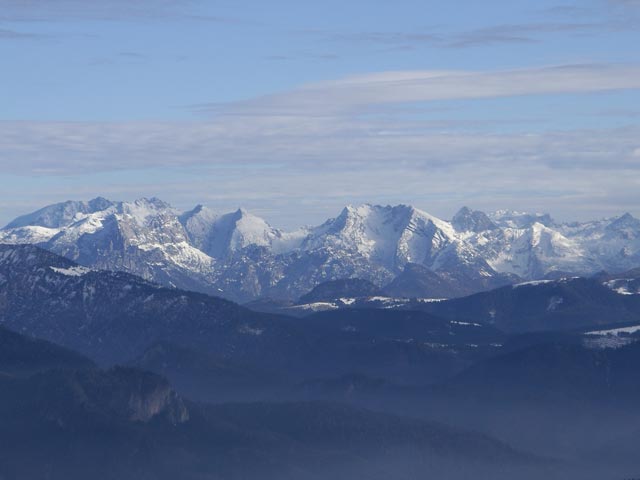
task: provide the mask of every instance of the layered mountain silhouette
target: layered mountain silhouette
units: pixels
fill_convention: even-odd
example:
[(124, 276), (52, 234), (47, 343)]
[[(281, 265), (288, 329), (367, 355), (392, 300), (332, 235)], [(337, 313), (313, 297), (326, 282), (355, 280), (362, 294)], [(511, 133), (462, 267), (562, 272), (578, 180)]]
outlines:
[(431, 422), (369, 411), (358, 407), (320, 402), (226, 404), (215, 406), (193, 403), (176, 394), (163, 377), (137, 369), (118, 367), (102, 370), (80, 355), (43, 341), (36, 341), (0, 328), (0, 383), (3, 393), (0, 403), (0, 475), (6, 478), (95, 479), (250, 478), (280, 479), (321, 478), (327, 475), (345, 479), (357, 472), (366, 473), (369, 478), (385, 478), (391, 471), (399, 478), (410, 478), (426, 467), (433, 474), (447, 472), (454, 478), (462, 478), (470, 471), (500, 472), (543, 465), (542, 460), (520, 452), (488, 436)]

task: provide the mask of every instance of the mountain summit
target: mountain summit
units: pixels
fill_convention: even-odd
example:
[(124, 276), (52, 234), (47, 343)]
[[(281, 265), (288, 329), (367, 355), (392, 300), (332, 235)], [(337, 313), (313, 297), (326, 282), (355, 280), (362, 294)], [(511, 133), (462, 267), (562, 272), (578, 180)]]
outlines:
[[(0, 230), (0, 243), (34, 244), (89, 267), (129, 272), (163, 284), (222, 296), (242, 302), (265, 296), (295, 300), (321, 283), (348, 278), (361, 278), (381, 287), (388, 285), (410, 265), (416, 265), (434, 274), (432, 278), (424, 272), (419, 283), (425, 285), (447, 285), (450, 297), (511, 283), (517, 279), (531, 280), (564, 274), (584, 275), (602, 271), (623, 271), (640, 265), (640, 221), (629, 214), (614, 218), (582, 223), (556, 223), (549, 215), (502, 211), (487, 214), (464, 207), (448, 222), (408, 205), (386, 206), (366, 204), (346, 207), (335, 217), (318, 226), (286, 232), (273, 227), (263, 219), (243, 209), (228, 213), (219, 213), (201, 205), (182, 213), (156, 198), (119, 203), (99, 197), (87, 202), (71, 201), (48, 206), (16, 219)], [(428, 288), (423, 292), (426, 297), (432, 294)]]
[(496, 224), (483, 212), (479, 211), (474, 211), (466, 207), (462, 207), (453, 218), (451, 223), (457, 231), (464, 232), (474, 232), (476, 233), (488, 230), (493, 230), (498, 228)]

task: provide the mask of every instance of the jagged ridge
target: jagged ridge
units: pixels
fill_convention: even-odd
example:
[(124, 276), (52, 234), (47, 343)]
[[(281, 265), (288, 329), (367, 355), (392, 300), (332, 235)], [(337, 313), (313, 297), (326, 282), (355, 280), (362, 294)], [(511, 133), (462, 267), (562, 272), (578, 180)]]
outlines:
[(421, 276), (422, 286), (413, 285), (409, 296), (441, 297), (443, 284), (451, 296), (458, 296), (515, 282), (518, 278), (527, 280), (566, 275), (587, 275), (603, 270), (620, 272), (640, 265), (640, 221), (629, 214), (610, 219), (580, 223), (557, 223), (548, 215), (501, 211), (488, 214), (463, 207), (449, 223), (408, 205), (388, 206), (368, 205), (345, 207), (338, 216), (317, 227), (306, 227), (293, 232), (285, 232), (271, 226), (264, 220), (242, 209), (221, 215), (201, 205), (183, 214), (156, 198), (121, 203), (97, 198), (87, 202), (66, 202), (49, 206), (16, 219), (0, 231), (0, 243), (32, 243), (90, 267), (129, 272), (163, 284), (222, 296), (242, 303), (266, 296), (279, 299), (296, 299), (323, 282), (349, 278), (362, 278), (382, 288), (389, 284), (410, 265), (417, 265), (435, 274), (434, 281), (424, 281), (429, 275)]

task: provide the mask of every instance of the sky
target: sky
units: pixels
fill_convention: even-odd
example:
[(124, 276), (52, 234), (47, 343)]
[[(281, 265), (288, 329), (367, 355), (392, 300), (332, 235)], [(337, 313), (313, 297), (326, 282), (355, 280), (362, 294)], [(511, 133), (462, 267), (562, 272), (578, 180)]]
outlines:
[(640, 0), (460, 0), (456, 1), (398, 0), (393, 2), (269, 0), (0, 0), (0, 224), (50, 203), (103, 196), (117, 201), (156, 196), (185, 211), (200, 203), (225, 213), (242, 206), (285, 230), (335, 217), (346, 203), (408, 204), (447, 219), (463, 205), (487, 211), (501, 209), (548, 212), (560, 220), (581, 220), (640, 212)]

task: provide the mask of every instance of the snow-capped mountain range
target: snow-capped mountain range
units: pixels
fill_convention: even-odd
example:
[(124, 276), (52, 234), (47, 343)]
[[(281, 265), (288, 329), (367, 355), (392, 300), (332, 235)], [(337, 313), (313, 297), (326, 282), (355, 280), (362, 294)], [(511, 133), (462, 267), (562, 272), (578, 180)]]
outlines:
[(157, 198), (120, 202), (97, 198), (87, 202), (70, 201), (49, 206), (16, 219), (0, 230), (0, 243), (35, 244), (89, 267), (129, 272), (160, 283), (222, 296), (243, 302), (262, 297), (296, 299), (322, 282), (346, 278), (363, 278), (383, 288), (416, 263), (451, 289), (451, 296), (466, 294), (518, 281), (569, 275), (586, 275), (601, 271), (624, 271), (640, 265), (640, 221), (629, 214), (614, 218), (582, 223), (557, 223), (550, 216), (504, 211), (487, 214), (464, 207), (449, 222), (407, 205), (391, 206), (366, 205), (345, 207), (339, 215), (316, 227), (305, 227), (293, 232), (285, 232), (272, 227), (264, 220), (242, 209), (221, 215), (201, 205), (182, 213)]

